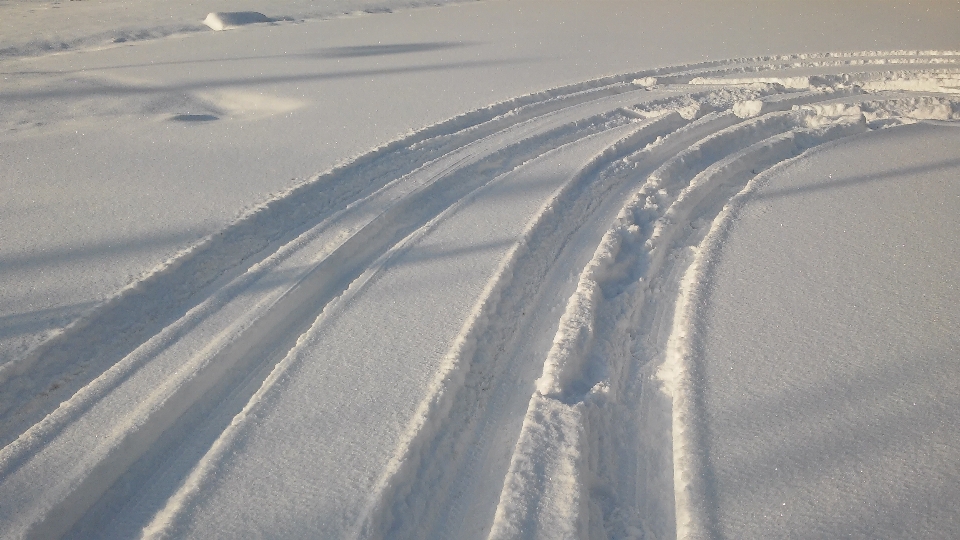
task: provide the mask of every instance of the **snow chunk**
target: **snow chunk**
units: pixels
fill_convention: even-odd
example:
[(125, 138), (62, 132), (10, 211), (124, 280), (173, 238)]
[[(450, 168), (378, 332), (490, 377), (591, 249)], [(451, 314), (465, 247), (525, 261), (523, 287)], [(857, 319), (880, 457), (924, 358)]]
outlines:
[(687, 120), (692, 120), (696, 119), (699, 115), (701, 107), (701, 104), (695, 102), (684, 106), (678, 107), (676, 110), (680, 115), (683, 118)]
[(216, 31), (219, 31), (244, 25), (258, 23), (273, 22), (273, 20), (261, 13), (249, 11), (247, 12), (210, 12), (202, 23)]
[(744, 119), (758, 116), (761, 112), (763, 106), (763, 102), (759, 100), (748, 100), (744, 101), (741, 101), (734, 104), (733, 109), (734, 114), (740, 118)]
[(797, 109), (806, 112), (810, 115), (805, 117), (804, 124), (809, 128), (816, 128), (840, 122), (853, 123), (867, 122), (860, 104), (830, 103), (826, 104), (811, 104), (801, 106)]

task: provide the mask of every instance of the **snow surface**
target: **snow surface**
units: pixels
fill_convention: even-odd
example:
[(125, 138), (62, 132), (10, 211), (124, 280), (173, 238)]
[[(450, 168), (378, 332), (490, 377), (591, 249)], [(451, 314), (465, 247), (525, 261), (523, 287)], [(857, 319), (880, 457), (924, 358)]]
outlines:
[(105, 2), (0, 2), (0, 440), (0, 537), (329, 537), (398, 538), (945, 537), (957, 536), (956, 374), (957, 122), (960, 118), (960, 4), (885, 2), (465, 2), (439, 6), (405, 1)]
[(955, 504), (960, 498), (960, 439), (957, 397), (960, 393), (958, 329), (960, 325), (956, 232), (960, 230), (960, 130), (953, 126), (916, 125), (870, 133), (819, 149), (804, 159), (771, 172), (735, 216), (701, 286), (708, 291), (702, 318), (695, 322), (702, 343), (693, 362), (701, 366), (707, 466), (714, 534), (730, 538), (776, 537), (783, 531), (802, 531), (811, 537), (928, 538), (957, 536), (960, 530)]

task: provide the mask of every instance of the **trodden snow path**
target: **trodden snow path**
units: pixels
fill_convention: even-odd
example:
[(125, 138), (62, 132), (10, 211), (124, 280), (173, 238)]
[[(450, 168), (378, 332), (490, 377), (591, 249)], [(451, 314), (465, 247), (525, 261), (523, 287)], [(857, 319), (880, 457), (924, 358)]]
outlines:
[[(718, 61), (621, 75), (525, 96), (459, 117), (396, 141), (283, 194), (115, 298), (26, 357), (1, 366), (0, 535), (10, 537), (102, 536), (233, 537), (255, 531), (273, 536), (510, 538), (710, 536), (697, 428), (697, 394), (685, 341), (691, 288), (697, 285), (696, 248), (729, 217), (728, 203), (768, 168), (806, 158), (808, 151), (830, 141), (927, 120), (960, 120), (958, 54), (947, 52), (899, 51), (808, 55)], [(143, 332), (159, 319), (162, 330)]]

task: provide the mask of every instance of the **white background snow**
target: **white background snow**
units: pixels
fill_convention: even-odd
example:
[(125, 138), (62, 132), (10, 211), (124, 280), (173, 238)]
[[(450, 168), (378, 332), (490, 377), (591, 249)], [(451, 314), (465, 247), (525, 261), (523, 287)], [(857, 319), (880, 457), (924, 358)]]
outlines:
[[(960, 437), (958, 426), (960, 145), (958, 89), (960, 2), (534, 1), (425, 2), (394, 0), (0, 1), (0, 501), (0, 537), (266, 537), (949, 538), (960, 535)], [(202, 22), (216, 12), (258, 12), (273, 21), (214, 31)]]

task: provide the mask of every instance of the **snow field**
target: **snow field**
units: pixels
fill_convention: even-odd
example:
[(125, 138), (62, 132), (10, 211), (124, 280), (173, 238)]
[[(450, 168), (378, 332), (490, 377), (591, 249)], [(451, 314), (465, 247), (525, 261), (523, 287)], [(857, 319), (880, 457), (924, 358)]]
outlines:
[[(830, 140), (930, 119), (956, 121), (956, 54), (931, 51), (806, 55), (719, 61), (620, 75), (517, 98), (414, 133), (283, 193), (156, 271), (21, 359), (0, 366), (4, 410), (0, 427), (0, 531), (10, 537), (102, 534), (106, 537), (240, 535), (253, 529), (282, 536), (417, 537), (708, 537), (698, 412), (688, 336), (702, 278), (703, 256), (755, 177)], [(829, 68), (839, 73), (795, 75)], [(636, 453), (647, 447), (660, 461)]]

